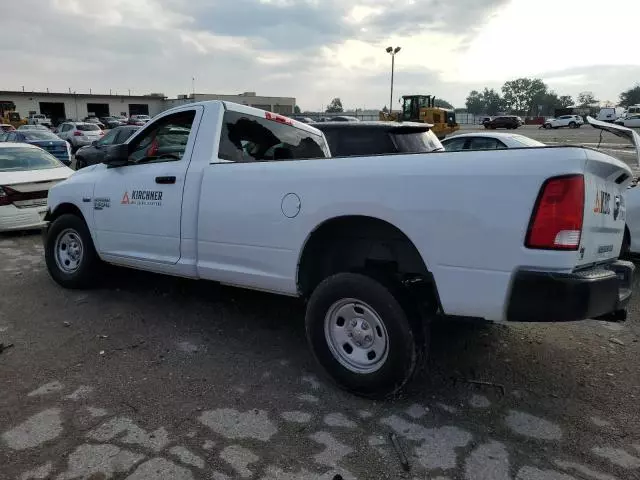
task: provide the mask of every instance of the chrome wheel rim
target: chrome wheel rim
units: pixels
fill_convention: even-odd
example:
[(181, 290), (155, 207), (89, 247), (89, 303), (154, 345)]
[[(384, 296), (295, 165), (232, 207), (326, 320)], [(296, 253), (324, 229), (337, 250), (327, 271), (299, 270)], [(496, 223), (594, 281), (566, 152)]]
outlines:
[(346, 298), (336, 302), (328, 309), (324, 323), (325, 338), (330, 351), (336, 360), (349, 371), (360, 374), (372, 373), (380, 369), (387, 359), (389, 348), (389, 337), (385, 326), (379, 314), (368, 304), (353, 298)]
[(70, 274), (78, 270), (82, 262), (84, 250), (82, 241), (78, 232), (72, 229), (65, 229), (58, 234), (54, 246), (54, 254), (57, 267), (65, 273)]

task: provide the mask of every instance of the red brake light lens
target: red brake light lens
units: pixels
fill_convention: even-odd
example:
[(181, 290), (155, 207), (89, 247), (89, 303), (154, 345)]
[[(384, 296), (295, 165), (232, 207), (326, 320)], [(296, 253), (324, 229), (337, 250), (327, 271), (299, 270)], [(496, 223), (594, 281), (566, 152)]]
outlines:
[(527, 248), (538, 249), (567, 250), (577, 250), (580, 243), (583, 223), (584, 201), (584, 175), (570, 175), (548, 179), (542, 187), (532, 215), (525, 244)]
[(293, 125), (293, 122), (290, 118), (280, 115), (269, 112), (265, 112), (265, 119), (288, 125)]
[(75, 131), (73, 135), (76, 136), (83, 136), (83, 133), (79, 131)]

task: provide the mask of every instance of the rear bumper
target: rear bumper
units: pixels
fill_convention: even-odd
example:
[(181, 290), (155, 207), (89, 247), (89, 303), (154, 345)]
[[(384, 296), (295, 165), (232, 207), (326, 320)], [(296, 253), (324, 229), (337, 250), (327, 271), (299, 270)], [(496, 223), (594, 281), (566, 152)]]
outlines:
[(33, 229), (39, 229), (46, 225), (44, 218), (47, 207), (20, 208), (19, 209), (12, 205), (0, 207), (0, 232)]
[(517, 322), (557, 322), (581, 320), (603, 316), (625, 309), (631, 297), (634, 272), (635, 268), (632, 262), (618, 261), (611, 264), (565, 274), (530, 271), (520, 271), (516, 275), (512, 286), (506, 320)]

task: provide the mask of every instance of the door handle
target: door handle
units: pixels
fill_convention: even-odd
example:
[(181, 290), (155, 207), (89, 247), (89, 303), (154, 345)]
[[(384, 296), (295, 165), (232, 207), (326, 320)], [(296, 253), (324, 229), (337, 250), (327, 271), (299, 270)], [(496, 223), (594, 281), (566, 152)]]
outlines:
[(176, 182), (176, 177), (174, 176), (159, 176), (155, 178), (155, 182), (159, 184), (175, 184)]

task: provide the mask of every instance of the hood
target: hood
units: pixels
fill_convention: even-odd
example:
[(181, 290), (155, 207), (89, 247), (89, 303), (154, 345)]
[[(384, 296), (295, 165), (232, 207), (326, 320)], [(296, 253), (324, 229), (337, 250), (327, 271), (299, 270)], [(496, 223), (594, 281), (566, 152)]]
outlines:
[(63, 165), (62, 167), (39, 170), (18, 171), (4, 172), (0, 171), (0, 185), (12, 185), (24, 183), (41, 182), (45, 182), (55, 180), (63, 180), (69, 177), (75, 171)]
[(616, 124), (609, 123), (597, 120), (587, 115), (587, 122), (595, 128), (609, 132), (619, 137), (627, 139), (634, 147), (636, 151), (636, 165), (640, 168), (640, 136), (633, 129)]

